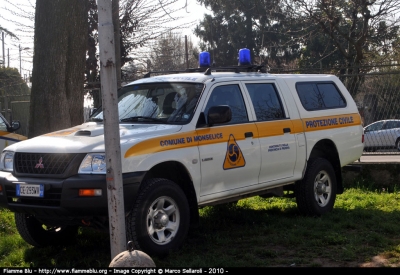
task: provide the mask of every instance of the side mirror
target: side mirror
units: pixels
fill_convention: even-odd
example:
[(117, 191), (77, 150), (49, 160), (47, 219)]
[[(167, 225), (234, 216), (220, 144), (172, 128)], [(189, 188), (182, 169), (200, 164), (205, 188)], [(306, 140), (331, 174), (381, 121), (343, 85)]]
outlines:
[(232, 112), (230, 107), (226, 105), (221, 105), (219, 106), (212, 106), (209, 110), (207, 114), (207, 120), (208, 124), (211, 128), (214, 124), (220, 124), (229, 122), (232, 118)]
[(10, 129), (12, 133), (13, 132), (19, 129), (20, 129), (21, 125), (20, 126), (20, 121), (12, 121)]

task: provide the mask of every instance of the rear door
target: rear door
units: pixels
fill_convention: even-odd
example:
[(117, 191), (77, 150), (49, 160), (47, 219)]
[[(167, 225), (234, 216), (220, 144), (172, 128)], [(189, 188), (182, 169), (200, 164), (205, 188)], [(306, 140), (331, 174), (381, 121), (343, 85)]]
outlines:
[(259, 178), (260, 183), (272, 182), (278, 180), (293, 177), (297, 156), (297, 148), (293, 122), (288, 115), (284, 102), (277, 85), (275, 81), (267, 82), (244, 82), (252, 102), (254, 109), (259, 137), (261, 156), (261, 166)]

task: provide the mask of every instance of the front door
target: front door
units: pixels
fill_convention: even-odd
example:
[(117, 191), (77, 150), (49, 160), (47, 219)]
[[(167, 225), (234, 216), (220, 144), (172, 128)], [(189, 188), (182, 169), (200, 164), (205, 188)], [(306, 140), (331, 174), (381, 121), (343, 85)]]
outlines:
[(227, 196), (240, 192), (246, 187), (258, 184), (258, 177), (261, 159), (260, 154), (257, 128), (254, 122), (249, 122), (247, 109), (239, 83), (235, 83), (227, 85), (219, 85), (214, 87), (205, 105), (204, 112), (206, 115), (209, 108), (213, 106), (224, 105), (230, 106), (232, 111), (232, 119), (229, 123), (222, 125), (217, 125), (210, 127), (200, 128), (196, 129), (199, 146), (202, 176), (200, 195), (201, 201), (210, 200), (226, 195)]

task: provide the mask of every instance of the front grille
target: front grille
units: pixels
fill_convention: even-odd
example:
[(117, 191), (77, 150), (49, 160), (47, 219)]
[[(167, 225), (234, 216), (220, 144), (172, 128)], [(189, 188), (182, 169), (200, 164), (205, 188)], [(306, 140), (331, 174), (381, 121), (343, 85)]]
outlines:
[(70, 163), (76, 154), (62, 153), (15, 153), (15, 169), (17, 173), (24, 174), (50, 175), (59, 175), (63, 174)]

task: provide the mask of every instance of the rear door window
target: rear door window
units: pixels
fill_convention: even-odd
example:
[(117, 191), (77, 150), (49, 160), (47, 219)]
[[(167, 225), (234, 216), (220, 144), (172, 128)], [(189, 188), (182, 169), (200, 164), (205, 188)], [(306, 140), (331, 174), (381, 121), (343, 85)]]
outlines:
[(400, 124), (399, 126), (400, 123), (397, 121), (387, 121), (384, 126), (383, 129), (388, 129), (399, 128)]
[(245, 84), (250, 96), (251, 100), (252, 101), (257, 119), (257, 121), (265, 121), (281, 119), (285, 118), (285, 114), (282, 105), (281, 101), (277, 93), (276, 88), (273, 83), (248, 83)]

